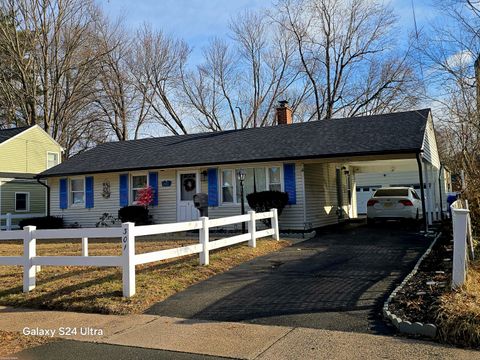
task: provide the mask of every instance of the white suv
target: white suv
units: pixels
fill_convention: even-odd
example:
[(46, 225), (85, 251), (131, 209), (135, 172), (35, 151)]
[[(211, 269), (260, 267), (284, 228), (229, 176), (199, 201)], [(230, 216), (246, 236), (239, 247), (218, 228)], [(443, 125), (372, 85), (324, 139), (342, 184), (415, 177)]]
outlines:
[(377, 190), (374, 194), (372, 198), (368, 200), (367, 207), (367, 222), (372, 223), (378, 219), (406, 219), (419, 220), (422, 216), (422, 203), (420, 198), (414, 189), (410, 187), (385, 187)]

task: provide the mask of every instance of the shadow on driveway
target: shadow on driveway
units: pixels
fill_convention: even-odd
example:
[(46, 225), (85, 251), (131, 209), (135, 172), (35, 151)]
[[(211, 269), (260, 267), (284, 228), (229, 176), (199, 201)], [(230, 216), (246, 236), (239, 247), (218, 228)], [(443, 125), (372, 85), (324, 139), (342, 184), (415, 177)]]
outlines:
[(357, 223), (322, 232), (317, 237), (256, 259), (193, 286), (153, 306), (147, 313), (168, 316), (220, 321), (240, 321), (261, 324), (316, 328), (334, 330), (379, 333), (387, 334), (394, 331), (381, 318), (382, 305), (388, 295), (410, 270), (429, 244), (428, 240), (414, 232), (403, 229), (401, 225), (393, 224), (371, 228)]

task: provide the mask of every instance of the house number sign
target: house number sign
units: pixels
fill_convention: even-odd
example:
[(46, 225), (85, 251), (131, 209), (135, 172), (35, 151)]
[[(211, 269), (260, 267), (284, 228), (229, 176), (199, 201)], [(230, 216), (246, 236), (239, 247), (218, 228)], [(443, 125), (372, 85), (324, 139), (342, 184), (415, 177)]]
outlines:
[(127, 229), (124, 229), (122, 239), (123, 245), (124, 243), (123, 250), (124, 251), (125, 251), (127, 247)]

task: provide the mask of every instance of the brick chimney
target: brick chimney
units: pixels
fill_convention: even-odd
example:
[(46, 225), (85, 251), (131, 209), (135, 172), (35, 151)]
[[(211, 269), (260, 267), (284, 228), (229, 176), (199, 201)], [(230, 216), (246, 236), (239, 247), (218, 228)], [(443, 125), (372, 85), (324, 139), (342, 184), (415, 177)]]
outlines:
[(292, 124), (292, 110), (288, 105), (288, 101), (284, 100), (280, 101), (279, 100), (279, 105), (276, 109), (276, 114), (277, 124), (280, 125), (288, 124)]

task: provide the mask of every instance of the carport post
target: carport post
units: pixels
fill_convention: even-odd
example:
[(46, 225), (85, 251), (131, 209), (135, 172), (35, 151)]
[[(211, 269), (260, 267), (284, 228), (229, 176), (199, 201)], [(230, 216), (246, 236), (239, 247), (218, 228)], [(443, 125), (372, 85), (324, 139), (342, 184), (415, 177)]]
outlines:
[(420, 189), (421, 195), (422, 208), (423, 218), (423, 222), (425, 231), (428, 231), (428, 221), (426, 212), (425, 195), (422, 164), (422, 157), (421, 153), (417, 153), (416, 156), (419, 174)]

